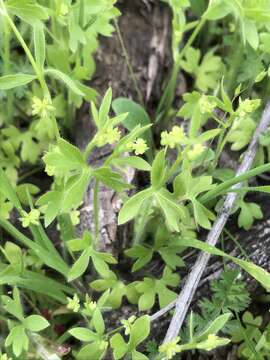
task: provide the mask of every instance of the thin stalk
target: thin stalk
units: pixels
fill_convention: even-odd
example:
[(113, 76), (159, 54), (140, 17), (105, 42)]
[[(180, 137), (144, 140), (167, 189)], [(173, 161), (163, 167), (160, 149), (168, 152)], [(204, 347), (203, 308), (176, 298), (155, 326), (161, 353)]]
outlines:
[(99, 209), (100, 211), (99, 204), (99, 181), (97, 180), (96, 179), (93, 191), (93, 207), (94, 217), (95, 235), (95, 245), (98, 245), (99, 239), (99, 232), (100, 228), (99, 223)]
[(237, 31), (236, 30), (234, 37), (233, 46), (232, 44), (231, 52), (232, 56), (230, 65), (230, 69), (227, 78), (228, 79), (227, 84), (227, 91), (230, 97), (231, 94), (232, 96), (233, 91), (235, 88), (236, 81), (238, 73), (242, 63), (244, 51), (244, 48), (241, 40)]
[(84, 19), (85, 7), (84, 0), (80, 0), (79, 16), (79, 23), (82, 29), (84, 28)]
[(84, 151), (83, 156), (86, 161), (88, 160), (90, 154), (95, 146), (95, 138), (91, 141), (90, 141), (86, 147), (86, 149)]
[(151, 208), (151, 201), (153, 200), (149, 199), (145, 205), (144, 209), (142, 209), (143, 215), (142, 213), (140, 224), (139, 222), (138, 229), (133, 239), (133, 245), (136, 245), (140, 243), (145, 231), (146, 226), (149, 219), (149, 215)]
[(178, 149), (178, 155), (175, 161), (169, 170), (167, 175), (166, 182), (172, 177), (177, 170), (183, 158), (182, 154), (181, 149)]
[[(245, 342), (250, 351), (253, 353), (255, 359), (261, 360), (263, 359), (261, 355), (257, 352), (255, 347), (254, 346), (252, 342), (247, 335), (244, 328), (243, 329), (242, 323), (239, 317), (238, 313), (234, 314), (236, 315), (237, 321), (239, 325), (240, 329), (240, 331), (242, 335), (245, 340)], [(254, 324), (250, 324), (253, 325), (254, 327)]]
[(168, 111), (170, 110), (174, 97), (177, 81), (177, 77), (180, 70), (180, 63), (186, 53), (188, 49), (193, 43), (206, 21), (206, 20), (202, 15), (202, 17), (193, 31), (185, 45), (179, 53), (173, 67), (172, 74), (165, 88), (164, 92), (158, 105), (156, 118), (156, 122), (161, 120), (161, 118), (166, 119), (168, 115)]
[(224, 227), (224, 232), (235, 244), (239, 249), (243, 257), (248, 261), (249, 259), (249, 257), (247, 253), (233, 234), (225, 228)]
[(125, 59), (130, 75), (132, 81), (137, 94), (138, 99), (142, 106), (143, 104), (144, 106), (143, 96), (140, 89), (135, 75), (131, 64), (127, 50), (125, 46), (121, 32), (117, 23), (115, 19), (114, 21), (114, 25), (116, 29), (117, 34), (123, 53)]
[(45, 30), (54, 42), (56, 42), (58, 46), (62, 46), (61, 41), (59, 41), (59, 39), (49, 30), (47, 26), (44, 27)]
[[(57, 255), (44, 249), (44, 248), (27, 237), (22, 233), (14, 226), (7, 220), (0, 217), (0, 226), (8, 233), (17, 240), (30, 249), (49, 266), (56, 270), (63, 275), (66, 276), (68, 270), (68, 266), (57, 252)], [(43, 257), (46, 253), (46, 261), (44, 257)]]
[(40, 171), (44, 168), (43, 166), (39, 166), (39, 167), (34, 168), (20, 175), (18, 179), (18, 183), (20, 183), (24, 181), (24, 180), (37, 173), (42, 172)]
[[(10, 30), (6, 20), (4, 20), (4, 35), (3, 33), (4, 39), (4, 47), (3, 58), (4, 70), (4, 74), (7, 75), (10, 73)], [(7, 122), (9, 125), (12, 121), (13, 106), (13, 94), (11, 90), (7, 91)]]
[[(6, 11), (5, 16), (5, 17), (16, 37), (19, 42), (24, 50), (26, 55), (36, 74), (41, 87), (44, 95), (44, 97), (47, 97), (51, 102), (51, 95), (44, 77), (43, 70), (40, 70), (36, 63), (34, 58), (31, 52), (20, 33), (17, 28), (15, 24)], [(57, 125), (56, 118), (53, 116), (54, 125), (56, 134), (56, 137), (59, 138), (60, 136), (59, 130)], [(2, 5), (4, 3), (1, 1)]]
[(232, 186), (238, 183), (242, 182), (260, 174), (265, 172), (270, 171), (270, 163), (269, 163), (262, 165), (245, 172), (246, 173), (237, 176), (222, 183), (217, 186), (212, 190), (208, 191), (207, 193), (200, 197), (199, 201), (202, 203), (206, 203), (211, 200), (217, 197), (217, 196), (225, 191)]

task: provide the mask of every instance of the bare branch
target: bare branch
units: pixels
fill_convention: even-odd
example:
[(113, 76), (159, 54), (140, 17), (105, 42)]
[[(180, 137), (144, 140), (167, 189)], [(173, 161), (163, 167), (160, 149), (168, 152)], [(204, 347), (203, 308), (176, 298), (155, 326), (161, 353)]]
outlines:
[[(163, 343), (169, 342), (177, 336), (181, 328), (187, 312), (204, 271), (210, 258), (210, 254), (201, 251), (190, 273), (187, 278), (183, 288), (178, 296), (175, 307), (175, 311)], [(267, 129), (270, 124), (270, 101), (265, 108), (260, 122), (255, 132), (248, 148), (244, 155), (243, 160), (237, 171), (237, 176), (243, 174), (248, 171), (251, 167), (257, 152), (259, 136)], [(219, 237), (229, 217), (237, 197), (237, 192), (232, 192), (227, 195), (224, 201), (224, 204), (207, 237), (206, 242), (214, 247), (217, 244)], [(238, 183), (232, 187), (235, 188), (240, 188), (242, 184)]]

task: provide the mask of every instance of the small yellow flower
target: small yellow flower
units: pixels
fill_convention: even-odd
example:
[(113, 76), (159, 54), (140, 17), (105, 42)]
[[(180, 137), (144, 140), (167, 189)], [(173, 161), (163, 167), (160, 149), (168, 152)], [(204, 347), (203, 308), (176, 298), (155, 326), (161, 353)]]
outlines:
[(192, 148), (192, 149), (188, 151), (187, 155), (188, 155), (189, 160), (193, 161), (197, 159), (203, 152), (205, 149), (205, 147), (201, 144), (195, 144)]
[(68, 14), (69, 10), (69, 8), (66, 4), (62, 3), (60, 7), (60, 16), (66, 16)]
[(121, 324), (124, 326), (125, 330), (125, 335), (129, 335), (131, 330), (131, 327), (135, 320), (136, 320), (136, 316), (134, 315), (130, 317), (126, 320), (121, 320)]
[(136, 155), (141, 155), (145, 153), (148, 149), (148, 147), (144, 139), (140, 138), (138, 138), (133, 144), (133, 148), (134, 150)]
[(46, 172), (48, 176), (54, 176), (55, 172), (55, 167), (47, 165), (45, 167), (45, 172)]
[(50, 112), (53, 112), (55, 109), (48, 98), (43, 98), (43, 100), (39, 99), (38, 97), (34, 96), (32, 99), (32, 115), (36, 115), (42, 118), (45, 118), (49, 116)]
[(178, 145), (184, 144), (186, 141), (186, 137), (183, 128), (178, 126), (173, 126), (172, 131), (168, 133), (167, 131), (163, 131), (161, 134), (161, 145), (163, 146), (167, 146), (173, 149), (174, 148)]
[(160, 346), (159, 348), (159, 352), (161, 353), (165, 353), (166, 355), (166, 359), (172, 359), (176, 353), (182, 352), (181, 351), (181, 346), (177, 344), (180, 340), (180, 337), (176, 337), (176, 338), (169, 342)]
[(199, 102), (200, 108), (202, 114), (211, 113), (213, 113), (212, 112), (216, 106), (216, 103), (214, 101), (210, 101), (206, 95), (202, 95)]
[(139, 138), (133, 142), (128, 143), (127, 146), (128, 150), (133, 151), (131, 150), (135, 151), (136, 156), (137, 155), (141, 155), (145, 153), (149, 148), (148, 148), (147, 144), (144, 139), (140, 138)]
[(99, 147), (101, 147), (107, 144), (111, 144), (111, 145), (119, 141), (121, 136), (121, 133), (118, 127), (112, 128), (114, 127), (110, 127), (102, 131), (97, 135), (96, 140), (96, 145)]
[(109, 343), (103, 340), (101, 342), (100, 340), (99, 347), (100, 350), (105, 350), (107, 348), (108, 344)]
[(111, 128), (107, 129), (106, 133), (107, 141), (109, 144), (113, 144), (118, 142), (119, 141), (121, 137), (121, 133), (118, 127), (114, 127), (116, 128)]
[(23, 217), (19, 218), (22, 223), (22, 226), (25, 228), (29, 226), (30, 224), (37, 225), (40, 223), (38, 222), (40, 215), (40, 211), (36, 209), (32, 209), (29, 213), (23, 210), (22, 212), (22, 216)]
[(67, 301), (68, 299), (67, 309), (71, 310), (76, 313), (77, 312), (78, 312), (80, 308), (80, 304), (79, 299), (77, 294), (76, 294), (72, 297), (74, 298), (69, 298), (68, 296)]
[(90, 316), (91, 314), (91, 317), (94, 311), (95, 311), (97, 307), (97, 303), (91, 299), (87, 294), (85, 300), (84, 304), (85, 312)]
[(78, 225), (80, 222), (80, 212), (76, 210), (72, 210), (74, 211), (71, 211), (70, 215), (71, 221), (73, 225), (74, 226)]
[(0, 354), (0, 360), (13, 360), (11, 358), (6, 355), (8, 354)]
[(243, 102), (240, 98), (240, 102), (237, 111), (238, 116), (241, 118), (245, 117), (247, 113), (248, 114), (249, 114), (255, 111), (260, 105), (261, 101), (258, 99), (250, 100), (252, 99), (245, 99)]

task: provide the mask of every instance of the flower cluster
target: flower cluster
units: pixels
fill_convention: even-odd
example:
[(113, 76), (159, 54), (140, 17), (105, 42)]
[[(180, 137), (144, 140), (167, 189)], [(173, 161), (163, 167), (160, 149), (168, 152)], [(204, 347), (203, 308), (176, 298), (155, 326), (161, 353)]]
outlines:
[(63, 17), (67, 15), (69, 13), (69, 9), (68, 5), (67, 5), (63, 3), (62, 3), (60, 7), (60, 16), (64, 16)]
[(125, 334), (126, 336), (130, 334), (131, 327), (135, 320), (136, 320), (136, 316), (134, 315), (130, 317), (126, 320), (125, 319), (121, 320), (121, 324), (124, 326), (125, 330)]
[(172, 130), (171, 132), (163, 131), (161, 134), (161, 145), (163, 146), (167, 146), (173, 149), (174, 148), (178, 145), (185, 144), (187, 139), (185, 134), (183, 128), (178, 126), (173, 126)]
[(80, 304), (78, 295), (76, 294), (74, 294), (73, 298), (69, 298), (68, 296), (67, 301), (68, 299), (67, 309), (71, 310), (76, 313), (78, 312), (80, 308)]
[(96, 140), (96, 145), (99, 147), (101, 147), (107, 144), (111, 144), (111, 145), (118, 142), (119, 141), (121, 137), (121, 133), (118, 127), (113, 128), (111, 125), (110, 127), (106, 128), (97, 135)]
[(41, 118), (45, 118), (49, 117), (50, 113), (54, 111), (55, 111), (55, 109), (51, 102), (48, 98), (44, 97), (43, 99), (39, 99), (38, 97), (34, 96), (32, 99), (32, 115), (36, 115), (40, 117)]
[(194, 144), (191, 149), (187, 152), (187, 155), (190, 161), (194, 161), (204, 152), (205, 148), (206, 147), (201, 144)]
[(261, 101), (260, 99), (253, 99), (255, 100), (245, 99), (243, 102), (240, 97), (240, 102), (237, 111), (237, 115), (241, 118), (245, 117), (246, 115), (251, 113), (255, 111), (260, 105)]
[(25, 228), (32, 224), (33, 225), (37, 225), (39, 224), (39, 220), (40, 214), (39, 210), (35, 209), (32, 209), (28, 214), (26, 211), (22, 210), (22, 217), (19, 218), (22, 223), (22, 226)]
[(9, 358), (7, 354), (0, 354), (0, 360), (12, 360), (10, 357)]
[(216, 106), (216, 102), (214, 101), (210, 101), (208, 96), (204, 95), (202, 95), (199, 101), (200, 110), (202, 114), (212, 113), (214, 109)]
[(128, 149), (134, 151), (136, 155), (141, 155), (145, 153), (148, 149), (147, 143), (146, 143), (144, 139), (140, 138), (138, 138), (138, 139), (131, 143), (130, 143), (127, 145)]
[(164, 344), (159, 347), (159, 352), (162, 353), (166, 354), (166, 359), (172, 359), (176, 353), (182, 352), (181, 351), (181, 346), (177, 344), (180, 340), (180, 337), (176, 337), (176, 338), (169, 342)]
[(92, 316), (94, 311), (95, 311), (97, 307), (97, 303), (96, 302), (91, 300), (91, 299), (87, 294), (86, 297), (84, 304), (84, 313), (88, 316)]

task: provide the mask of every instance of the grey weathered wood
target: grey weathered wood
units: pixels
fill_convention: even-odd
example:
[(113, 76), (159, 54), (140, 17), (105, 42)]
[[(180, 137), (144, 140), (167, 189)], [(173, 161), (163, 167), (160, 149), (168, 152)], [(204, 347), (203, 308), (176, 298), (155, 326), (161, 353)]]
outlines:
[[(201, 251), (180, 293), (176, 302), (174, 314), (164, 339), (164, 343), (169, 342), (177, 336), (182, 325), (189, 307), (202, 277), (204, 271), (210, 258), (210, 254)], [(267, 129), (270, 123), (270, 102), (266, 106), (261, 119), (248, 148), (244, 155), (242, 162), (237, 171), (237, 175), (241, 175), (248, 171), (251, 167), (257, 152), (259, 136)], [(237, 197), (237, 192), (232, 192), (227, 195), (224, 201), (223, 206), (207, 236), (206, 243), (215, 246), (223, 230), (232, 210)], [(233, 188), (241, 188), (241, 183), (237, 183)]]

